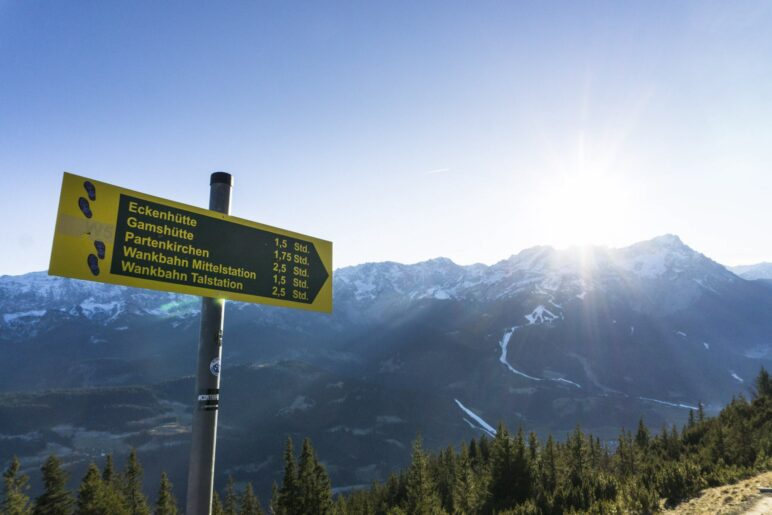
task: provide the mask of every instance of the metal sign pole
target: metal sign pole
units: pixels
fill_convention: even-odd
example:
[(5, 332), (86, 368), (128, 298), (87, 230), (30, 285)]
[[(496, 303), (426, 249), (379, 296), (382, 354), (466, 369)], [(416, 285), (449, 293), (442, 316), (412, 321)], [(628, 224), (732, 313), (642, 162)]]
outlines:
[[(186, 503), (188, 515), (210, 515), (213, 493), (214, 467), (219, 399), (220, 369), (225, 301), (222, 299), (202, 298), (201, 318), (196, 385), (196, 406), (193, 413), (192, 430), (192, 443), (189, 468)], [(232, 176), (224, 171), (211, 174), (209, 210), (229, 214), (232, 185)]]

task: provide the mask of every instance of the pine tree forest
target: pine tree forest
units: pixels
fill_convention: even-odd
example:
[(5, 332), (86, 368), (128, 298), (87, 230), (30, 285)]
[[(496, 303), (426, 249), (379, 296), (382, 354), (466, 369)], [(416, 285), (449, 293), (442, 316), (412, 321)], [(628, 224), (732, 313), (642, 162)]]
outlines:
[[(212, 515), (254, 515), (268, 513), (279, 515), (329, 514), (334, 515), (544, 514), (591, 514), (654, 513), (695, 496), (703, 488), (729, 484), (772, 468), (772, 380), (763, 368), (756, 380), (751, 401), (738, 396), (715, 417), (707, 418), (700, 407), (683, 428), (665, 427), (653, 431), (641, 420), (634, 432), (622, 428), (615, 443), (605, 443), (577, 428), (561, 442), (550, 436), (544, 442), (521, 428), (512, 432), (501, 423), (493, 438), (485, 436), (433, 453), (423, 449), (420, 436), (413, 442), (410, 467), (368, 488), (334, 498), (329, 477), (307, 438), (296, 455), (291, 438), (285, 444), (283, 482), (274, 485), (268, 505), (262, 505), (250, 483), (239, 491), (230, 477), (223, 492), (215, 492)], [(182, 513), (173, 486), (165, 473), (160, 476), (153, 500), (142, 493), (142, 468), (135, 452), (131, 453), (122, 471), (116, 470), (111, 456), (107, 456), (101, 468), (92, 462), (76, 490), (67, 490), (68, 476), (57, 456), (50, 456), (41, 468), (42, 477), (41, 494), (31, 498), (29, 477), (22, 473), (19, 461), (14, 459), (4, 471), (0, 515), (166, 515)]]

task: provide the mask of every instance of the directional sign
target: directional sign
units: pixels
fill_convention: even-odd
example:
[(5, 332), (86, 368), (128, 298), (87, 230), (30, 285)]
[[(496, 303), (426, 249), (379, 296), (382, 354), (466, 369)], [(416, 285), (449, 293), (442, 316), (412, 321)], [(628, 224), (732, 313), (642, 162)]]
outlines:
[(211, 297), (328, 312), (332, 311), (332, 243), (327, 241), (264, 225), (208, 210), (162, 199), (71, 174), (64, 173), (49, 274), (108, 283)]

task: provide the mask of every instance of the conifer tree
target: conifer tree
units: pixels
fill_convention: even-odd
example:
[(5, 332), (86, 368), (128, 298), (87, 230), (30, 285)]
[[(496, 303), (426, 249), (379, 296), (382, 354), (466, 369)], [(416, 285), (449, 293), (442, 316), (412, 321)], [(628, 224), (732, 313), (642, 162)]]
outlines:
[(442, 506), (447, 512), (451, 513), (454, 511), (453, 506), (453, 492), (455, 487), (457, 463), (455, 452), (452, 446), (448, 446), (445, 450), (440, 452), (437, 463), (430, 467), (431, 472), (435, 479)]
[(102, 479), (104, 483), (112, 485), (118, 479), (115, 472), (113, 458), (112, 454), (108, 454), (105, 459), (105, 463), (102, 474)]
[(20, 462), (15, 455), (3, 475), (4, 491), (4, 497), (0, 508), (0, 512), (4, 515), (29, 515), (33, 512), (30, 503), (30, 499), (25, 493), (29, 486), (29, 476), (20, 473)]
[(404, 485), (403, 476), (398, 476), (392, 473), (389, 476), (387, 480), (384, 503), (388, 506), (396, 506), (402, 504), (404, 497)]
[(453, 492), (453, 513), (457, 514), (476, 513), (481, 509), (484, 501), (484, 492), (481, 491), (480, 482), (477, 477), (472, 468), (471, 461), (465, 449), (462, 449), (462, 453), (458, 460), (458, 465), (456, 468), (456, 474)]
[(272, 485), (272, 492), (271, 499), (269, 503), (269, 510), (272, 515), (279, 515), (283, 514), (282, 508), (280, 504), (280, 497), (279, 488), (275, 481)]
[(661, 496), (666, 499), (666, 506), (670, 507), (674, 506), (683, 500), (695, 495), (703, 485), (703, 481), (698, 472), (696, 465), (688, 461), (678, 461), (672, 460), (665, 463), (663, 468), (658, 471), (656, 479), (657, 484), (657, 488)]
[(469, 456), (470, 462), (473, 467), (477, 467), (481, 460), (477, 442), (476, 440), (472, 439), (469, 445)]
[(480, 463), (488, 463), (490, 459), (491, 447), (491, 442), (488, 438), (484, 435), (480, 437), (478, 444)]
[[(675, 425), (673, 424), (669, 433), (663, 440), (663, 448), (669, 460), (676, 460), (679, 458), (681, 451), (681, 438)], [(667, 432), (666, 428), (664, 426), (662, 431)]]
[(215, 491), (213, 492), (212, 509), (212, 515), (225, 515), (223, 506), (219, 494)]
[(763, 366), (762, 366), (759, 373), (754, 382), (754, 398), (772, 397), (772, 380), (769, 374)]
[(314, 457), (315, 464), (316, 486), (316, 499), (315, 503), (319, 510), (317, 513), (322, 513), (324, 514), (331, 513), (333, 508), (332, 491), (332, 485), (326, 470), (322, 464)]
[(531, 496), (531, 486), (532, 477), (531, 466), (526, 448), (524, 433), (522, 427), (519, 427), (518, 432), (515, 438), (515, 460), (514, 465), (515, 481), (513, 487), (516, 493), (516, 503), (522, 503)]
[(247, 483), (244, 494), (242, 495), (241, 499), (239, 515), (263, 515), (263, 512), (259, 502), (253, 491), (252, 483)]
[(114, 503), (120, 504), (128, 510), (128, 503), (125, 497), (119, 475), (115, 472), (113, 458), (111, 454), (107, 454), (105, 462), (105, 465), (102, 472), (102, 480), (104, 487), (104, 495)]
[(332, 508), (331, 486), (326, 472), (316, 458), (310, 439), (306, 438), (303, 443), (298, 468), (297, 488), (299, 513), (314, 513), (322, 515), (330, 513)]
[(335, 502), (333, 513), (336, 515), (349, 515), (349, 512), (347, 508), (347, 504), (345, 499), (342, 495), (337, 497), (337, 499)]
[(412, 450), (412, 461), (407, 473), (406, 484), (406, 501), (405, 512), (416, 515), (433, 515), (442, 512), (440, 501), (433, 479), (430, 474), (427, 454), (423, 452), (421, 437), (419, 436), (414, 442)]
[(98, 469), (96, 465), (91, 463), (88, 468), (87, 472), (80, 485), (77, 500), (77, 515), (88, 515), (97, 514), (99, 511), (102, 492), (102, 480)]
[(623, 484), (620, 490), (619, 500), (624, 513), (639, 514), (652, 514), (659, 511), (659, 497), (655, 488), (648, 483), (653, 483), (653, 477), (645, 480), (632, 479)]
[(70, 492), (66, 489), (67, 478), (67, 474), (62, 470), (60, 461), (56, 456), (50, 455), (41, 468), (42, 473), (43, 493), (36, 499), (33, 511), (33, 515), (71, 515), (74, 502)]
[(155, 515), (177, 515), (178, 513), (177, 501), (173, 493), (173, 487), (167, 475), (164, 471), (161, 475), (158, 498), (155, 507)]
[(238, 515), (238, 500), (237, 495), (235, 490), (234, 479), (232, 475), (229, 475), (225, 493), (225, 500), (224, 504), (223, 509), (225, 515)]
[(532, 430), (529, 434), (528, 449), (529, 453), (528, 454), (529, 460), (534, 467), (538, 458), (540, 447), (537, 435)]
[(754, 448), (752, 437), (752, 428), (748, 416), (739, 413), (747, 411), (751, 408), (743, 398), (733, 406), (730, 406), (722, 415), (729, 415), (729, 418), (726, 437), (726, 446), (727, 454), (732, 464), (744, 467), (751, 467), (754, 463), (756, 459), (756, 451)]
[(534, 498), (538, 508), (540, 509), (542, 513), (549, 514), (553, 513), (555, 501), (555, 494), (558, 484), (558, 452), (553, 436), (549, 434), (540, 457), (539, 464), (536, 475), (536, 485), (534, 489)]
[(149, 515), (150, 510), (148, 505), (148, 501), (142, 491), (142, 485), (143, 471), (137, 456), (135, 449), (131, 449), (123, 474), (123, 494), (131, 515)]
[(727, 456), (725, 438), (725, 429), (718, 419), (710, 432), (710, 439), (708, 443), (707, 448), (710, 454), (710, 460), (715, 463), (719, 463), (721, 465), (725, 464)]
[[(635, 450), (631, 433), (622, 429), (618, 442), (617, 456), (618, 458), (618, 469), (620, 476), (624, 478), (632, 476), (637, 473), (637, 465), (636, 461)], [(635, 445), (639, 445), (638, 433), (636, 436)], [(644, 440), (643, 436), (640, 440), (642, 445)]]
[(640, 450), (647, 450), (650, 440), (650, 434), (648, 429), (644, 423), (643, 418), (640, 417), (637, 431), (635, 437), (635, 441), (636, 447)]
[(567, 462), (566, 481), (561, 495), (565, 504), (579, 510), (587, 510), (594, 500), (592, 484), (592, 474), (588, 458), (588, 452), (583, 433), (578, 425), (566, 442), (566, 456)]
[(293, 515), (300, 514), (299, 505), (298, 475), (291, 436), (287, 441), (284, 453), (284, 460), (285, 464), (283, 481), (276, 500), (277, 509), (277, 513), (281, 515)]
[(673, 447), (677, 450), (679, 450), (680, 446), (680, 435), (678, 430), (675, 424), (672, 424), (671, 429), (671, 440)]
[(308, 438), (305, 438), (302, 445), (300, 457), (298, 465), (298, 479), (297, 484), (299, 509), (304, 513), (308, 513), (313, 504), (317, 486), (315, 483), (316, 479), (315, 460), (312, 447)]
[(491, 508), (495, 510), (505, 510), (525, 501), (531, 494), (531, 473), (526, 450), (522, 428), (519, 429), (515, 439), (511, 437), (503, 424), (499, 424), (498, 430), (491, 446), (491, 481), (490, 488), (492, 504)]
[(490, 465), (491, 482), (489, 486), (491, 497), (491, 507), (494, 511), (497, 510), (505, 509), (513, 504), (511, 484), (512, 474), (511, 468), (514, 457), (514, 450), (512, 440), (504, 424), (500, 422), (497, 428), (496, 434), (493, 440)]
[(599, 468), (600, 464), (601, 451), (600, 446), (600, 442), (595, 438), (591, 435), (587, 434), (587, 439), (588, 457), (590, 466), (593, 470)]
[(84, 478), (83, 479), (79, 488), (76, 513), (79, 515), (128, 515), (128, 510), (123, 499), (117, 491), (105, 483), (102, 478), (98, 467), (93, 463), (91, 463)]

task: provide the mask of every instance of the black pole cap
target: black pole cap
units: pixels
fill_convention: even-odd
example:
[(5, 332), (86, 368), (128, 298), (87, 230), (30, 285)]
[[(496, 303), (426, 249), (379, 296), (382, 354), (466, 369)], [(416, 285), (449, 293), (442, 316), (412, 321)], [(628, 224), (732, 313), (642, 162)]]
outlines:
[(233, 185), (233, 178), (231, 174), (225, 172), (219, 171), (221, 172), (216, 172), (211, 174), (210, 185), (217, 183), (221, 183), (226, 184), (232, 187)]

